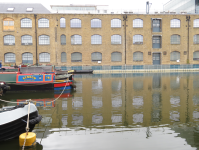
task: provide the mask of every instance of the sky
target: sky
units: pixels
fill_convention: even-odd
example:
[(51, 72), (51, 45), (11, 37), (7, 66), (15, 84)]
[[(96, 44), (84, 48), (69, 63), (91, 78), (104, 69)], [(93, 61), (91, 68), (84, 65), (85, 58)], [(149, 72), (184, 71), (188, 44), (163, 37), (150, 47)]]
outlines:
[[(148, 1), (148, 0), (120, 0), (116, 1), (110, 0), (101, 0), (97, 1), (91, 0), (74, 0), (70, 1), (64, 0), (33, 0), (35, 1), (19, 0), (16, 1), (12, 0), (0, 0), (1, 3), (8, 3), (6, 2), (12, 3), (10, 2), (17, 3), (39, 3), (43, 4), (46, 8), (50, 9), (50, 5), (62, 5), (79, 4), (83, 5), (86, 4), (103, 5), (108, 5), (108, 9), (112, 9), (115, 10), (119, 9), (126, 10), (141, 10), (145, 11), (146, 9), (146, 1)], [(153, 3), (152, 4), (150, 8), (151, 11), (162, 11), (163, 9), (163, 4), (164, 4), (171, 0), (149, 0), (149, 2), (149, 3)]]

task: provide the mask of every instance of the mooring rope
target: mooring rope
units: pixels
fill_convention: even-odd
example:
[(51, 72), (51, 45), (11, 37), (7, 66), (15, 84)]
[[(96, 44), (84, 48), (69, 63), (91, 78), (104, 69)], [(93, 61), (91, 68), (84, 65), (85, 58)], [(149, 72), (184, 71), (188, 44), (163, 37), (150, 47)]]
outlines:
[(25, 145), (27, 136), (29, 131), (29, 121), (30, 107), (30, 102), (29, 100), (28, 113), (27, 123), (26, 130), (26, 134), (24, 142), (22, 149), (23, 150), (24, 150)]
[[(63, 93), (66, 87), (66, 84), (62, 92), (61, 93), (54, 101), (58, 99)], [(46, 127), (42, 137), (40, 143), (41, 144), (43, 138), (46, 131), (47, 126), (46, 124)], [(51, 118), (55, 111), (55, 108), (50, 118), (49, 117), (49, 122), (48, 120), (47, 124), (49, 123)]]

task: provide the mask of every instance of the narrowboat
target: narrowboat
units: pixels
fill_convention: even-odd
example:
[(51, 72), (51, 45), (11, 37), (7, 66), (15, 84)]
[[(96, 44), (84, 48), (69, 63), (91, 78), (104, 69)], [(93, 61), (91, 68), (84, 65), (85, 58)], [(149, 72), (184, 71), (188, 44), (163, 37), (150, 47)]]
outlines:
[(69, 90), (73, 89), (74, 85), (72, 84), (73, 82), (73, 75), (68, 75), (58, 79), (66, 79), (64, 80), (56, 80), (56, 74), (53, 66), (36, 66), (34, 67), (30, 67), (12, 68), (1, 68), (0, 71), (0, 80), (7, 82), (8, 86), (10, 86), (11, 89), (10, 92), (17, 91), (40, 91), (51, 90), (58, 91), (65, 90)]

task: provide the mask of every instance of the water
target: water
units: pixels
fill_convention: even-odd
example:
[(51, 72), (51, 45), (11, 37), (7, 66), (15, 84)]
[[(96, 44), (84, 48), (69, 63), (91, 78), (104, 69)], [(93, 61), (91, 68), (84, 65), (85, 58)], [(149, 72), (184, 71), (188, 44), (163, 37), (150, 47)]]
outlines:
[[(124, 149), (129, 150), (135, 149), (140, 150), (150, 149), (155, 150), (169, 150), (167, 149), (180, 150), (199, 149), (199, 73), (167, 73), (163, 74), (122, 74), (76, 75), (75, 80), (77, 88), (73, 93), (66, 93), (54, 103), (47, 103), (59, 96), (51, 92), (29, 93), (14, 93), (3, 96), (2, 99), (13, 101), (21, 101), (28, 98), (35, 99), (39, 101), (43, 101), (43, 105), (38, 107), (39, 112), (43, 117), (42, 121), (35, 127), (34, 131), (37, 135), (37, 146), (30, 149), (45, 150), (62, 150), (64, 149), (75, 150), (79, 149), (84, 150), (88, 150), (92, 149), (97, 150), (105, 149), (118, 150)], [(18, 139), (0, 143), (0, 150), (6, 149), (19, 150)], [(0, 108), (9, 104), (0, 102)]]

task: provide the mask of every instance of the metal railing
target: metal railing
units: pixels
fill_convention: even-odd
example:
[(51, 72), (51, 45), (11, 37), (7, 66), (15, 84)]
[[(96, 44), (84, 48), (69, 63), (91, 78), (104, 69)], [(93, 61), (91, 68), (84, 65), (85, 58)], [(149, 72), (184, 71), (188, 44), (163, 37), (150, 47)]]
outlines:
[(108, 65), (96, 66), (55, 66), (55, 69), (62, 70), (90, 70), (88, 69), (97, 70), (153, 70), (155, 69), (160, 70), (173, 69), (177, 70), (190, 69), (199, 69), (199, 64), (190, 64), (186, 65), (186, 64), (184, 65), (124, 65), (112, 66)]

